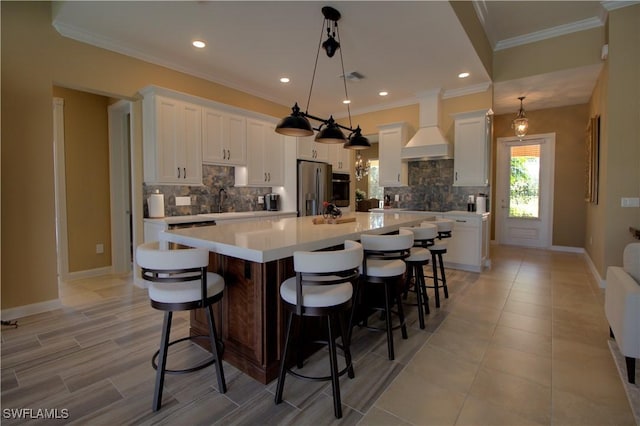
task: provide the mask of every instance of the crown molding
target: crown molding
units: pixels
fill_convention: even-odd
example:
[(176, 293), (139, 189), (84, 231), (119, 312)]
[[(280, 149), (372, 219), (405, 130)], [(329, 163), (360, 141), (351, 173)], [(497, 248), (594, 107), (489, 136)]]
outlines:
[(493, 51), (498, 51), (547, 39), (603, 26), (604, 22), (601, 18), (589, 18), (586, 19), (567, 24), (562, 25), (531, 33), (521, 36), (510, 38), (498, 41)]
[(640, 4), (640, 1), (601, 1), (601, 4), (604, 9), (608, 11), (616, 10), (622, 8), (633, 5)]
[(460, 88), (447, 90), (443, 93), (442, 98), (445, 99), (463, 96), (477, 93), (481, 93), (487, 91), (491, 87), (492, 83), (490, 82), (481, 83)]

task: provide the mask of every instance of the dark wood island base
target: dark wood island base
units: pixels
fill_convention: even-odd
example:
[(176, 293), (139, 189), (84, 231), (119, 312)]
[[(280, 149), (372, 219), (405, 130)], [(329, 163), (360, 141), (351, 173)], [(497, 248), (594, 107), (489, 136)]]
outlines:
[[(210, 258), (209, 270), (224, 276), (226, 285), (222, 302), (215, 306), (216, 322), (224, 344), (224, 360), (263, 384), (267, 384), (277, 377), (281, 350), (284, 343), (284, 316), (279, 295), (279, 287), (281, 282), (294, 275), (292, 257), (264, 263), (258, 263), (212, 253)], [(208, 333), (206, 316), (202, 310), (191, 312), (190, 335), (199, 335)], [(208, 342), (197, 342), (209, 350)]]

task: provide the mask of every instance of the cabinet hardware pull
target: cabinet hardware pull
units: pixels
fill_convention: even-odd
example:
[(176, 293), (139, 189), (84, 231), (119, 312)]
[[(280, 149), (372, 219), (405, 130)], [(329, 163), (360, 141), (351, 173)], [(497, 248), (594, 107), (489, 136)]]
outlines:
[(267, 174), (265, 171), (264, 176), (264, 180), (266, 183), (267, 179)]
[(455, 172), (455, 179), (457, 182), (458, 178), (458, 172)]
[(270, 172), (268, 172), (268, 180), (270, 183), (271, 179)]
[(223, 160), (226, 160), (226, 151), (227, 150), (223, 149)]
[(180, 169), (178, 166), (177, 171), (177, 178), (178, 178), (182, 177), (180, 175)]
[(456, 222), (466, 223), (468, 221), (464, 220), (460, 220), (456, 219)]
[(227, 150), (227, 159), (230, 160), (231, 158), (230, 150)]
[(185, 179), (187, 178), (186, 169), (187, 168), (183, 168), (183, 172), (184, 178)]

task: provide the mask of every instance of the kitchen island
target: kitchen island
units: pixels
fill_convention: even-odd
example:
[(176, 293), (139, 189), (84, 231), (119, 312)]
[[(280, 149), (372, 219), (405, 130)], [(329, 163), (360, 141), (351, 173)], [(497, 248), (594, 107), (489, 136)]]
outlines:
[[(296, 251), (312, 251), (339, 247), (347, 239), (359, 240), (361, 233), (382, 234), (397, 231), (400, 227), (417, 225), (429, 218), (424, 215), (405, 213), (356, 213), (346, 214), (342, 218), (354, 218), (353, 222), (337, 224), (313, 224), (313, 217), (288, 218), (224, 224), (215, 226), (170, 230), (161, 234), (162, 240), (187, 246), (207, 249), (211, 252), (209, 269), (224, 276), (226, 285), (223, 300), (216, 308), (217, 324), (224, 343), (224, 360), (264, 384), (276, 378), (280, 355), (283, 343), (285, 318), (279, 295), (280, 282), (294, 275), (292, 255)], [(191, 318), (191, 335), (207, 334), (206, 316), (200, 311), (193, 311)]]

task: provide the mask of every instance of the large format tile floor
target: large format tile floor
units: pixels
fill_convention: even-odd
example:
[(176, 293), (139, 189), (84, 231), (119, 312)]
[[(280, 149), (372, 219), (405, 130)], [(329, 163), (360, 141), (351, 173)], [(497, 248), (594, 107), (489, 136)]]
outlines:
[[(407, 307), (411, 324), (408, 341), (396, 337), (396, 361), (387, 360), (385, 335), (356, 328), (353, 340), (356, 379), (342, 378), (343, 424), (486, 425), (635, 425), (635, 420), (608, 346), (608, 329), (603, 310), (603, 294), (589, 272), (583, 255), (508, 247), (492, 246), (493, 269), (479, 274), (448, 270), (450, 296), (439, 310), (433, 308), (425, 330), (419, 330), (414, 307)], [(155, 414), (151, 410), (154, 374), (149, 359), (158, 346), (162, 314), (150, 308), (145, 291), (132, 286), (131, 277), (103, 277), (65, 283), (60, 289), (65, 308), (19, 320), (19, 329), (2, 328), (2, 408), (68, 409), (69, 418), (58, 422), (82, 424), (323, 424), (335, 422), (329, 383), (308, 383), (288, 376), (284, 393), (285, 403), (275, 406), (273, 400), (275, 383), (263, 386), (225, 363), (228, 393), (218, 394), (213, 367), (190, 375), (167, 376), (163, 408)], [(171, 353), (170, 360), (188, 361), (207, 355), (199, 347), (187, 344)], [(178, 315), (173, 327), (173, 337), (187, 334), (188, 316)], [(324, 350), (311, 358), (305, 368), (318, 369), (327, 367)], [(23, 422), (3, 417), (3, 424)]]

